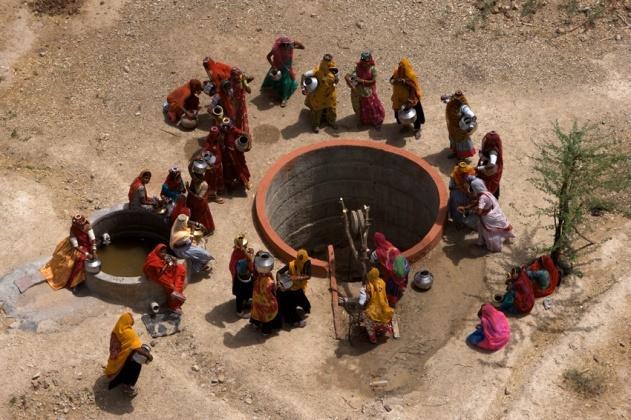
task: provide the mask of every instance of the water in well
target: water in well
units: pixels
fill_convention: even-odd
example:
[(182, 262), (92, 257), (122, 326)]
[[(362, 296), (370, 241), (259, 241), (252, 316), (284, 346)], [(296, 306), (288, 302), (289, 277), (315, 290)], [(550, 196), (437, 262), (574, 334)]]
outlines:
[(98, 255), (102, 263), (102, 271), (113, 276), (128, 277), (142, 276), (142, 270), (145, 259), (149, 252), (151, 252), (157, 243), (149, 239), (138, 237), (125, 237), (123, 238), (118, 238), (109, 245), (103, 247), (98, 250)]

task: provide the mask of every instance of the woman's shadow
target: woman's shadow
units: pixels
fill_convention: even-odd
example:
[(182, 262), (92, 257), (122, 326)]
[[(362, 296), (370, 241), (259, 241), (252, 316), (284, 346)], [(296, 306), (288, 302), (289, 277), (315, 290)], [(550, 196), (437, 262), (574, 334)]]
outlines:
[(123, 394), (121, 387), (114, 388), (113, 390), (108, 390), (108, 384), (109, 382), (106, 376), (100, 376), (95, 382), (93, 386), (93, 391), (95, 398), (95, 403), (100, 410), (116, 415), (125, 415), (133, 412), (134, 408), (129, 397)]

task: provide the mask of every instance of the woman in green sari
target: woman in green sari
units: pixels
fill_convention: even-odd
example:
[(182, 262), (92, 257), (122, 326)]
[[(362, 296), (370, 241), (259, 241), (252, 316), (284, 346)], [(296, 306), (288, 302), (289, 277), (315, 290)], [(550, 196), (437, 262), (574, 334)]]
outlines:
[[(288, 37), (279, 37), (275, 42), (271, 51), (267, 54), (267, 59), (270, 64), (271, 68), (263, 81), (262, 90), (269, 90), (275, 94), (280, 101), (280, 106), (285, 107), (288, 99), (289, 99), (298, 86), (292, 65), (293, 61), (293, 49), (304, 49), (304, 45), (299, 42), (290, 40)], [(280, 71), (280, 75), (276, 74)]]

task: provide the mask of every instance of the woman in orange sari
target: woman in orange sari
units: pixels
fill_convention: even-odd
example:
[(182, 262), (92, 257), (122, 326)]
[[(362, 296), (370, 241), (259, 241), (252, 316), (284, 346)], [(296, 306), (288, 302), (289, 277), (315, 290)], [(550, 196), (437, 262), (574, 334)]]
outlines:
[(189, 82), (171, 92), (168, 96), (164, 108), (168, 121), (174, 124), (178, 123), (183, 116), (193, 120), (197, 120), (197, 115), (199, 108), (199, 98), (197, 97), (203, 90), (202, 83), (196, 79), (191, 79)]
[(271, 334), (275, 330), (282, 328), (282, 320), (279, 311), (278, 301), (276, 295), (276, 283), (271, 273), (261, 273), (255, 272), (256, 277), (254, 285), (252, 300), (252, 305), (250, 322), (261, 329), (264, 336)]
[(181, 315), (181, 307), (186, 299), (183, 293), (186, 281), (186, 265), (177, 262), (176, 258), (168, 254), (166, 244), (159, 243), (147, 256), (143, 266), (143, 274), (150, 280), (160, 284), (168, 295), (167, 304), (170, 310)]
[(389, 81), (393, 86), (392, 105), (397, 123), (400, 124), (398, 113), (399, 110), (413, 108), (416, 110), (416, 118), (413, 124), (413, 131), (416, 139), (420, 139), (421, 133), (421, 127), (425, 122), (425, 117), (421, 102), (422, 95), (423, 93), (417, 76), (408, 58), (404, 57), (394, 71)]
[(110, 336), (110, 354), (107, 365), (104, 371), (105, 375), (112, 379), (108, 386), (110, 390), (120, 385), (124, 385), (124, 390), (130, 397), (134, 397), (137, 393), (136, 383), (140, 373), (142, 365), (136, 361), (134, 356), (137, 352), (149, 361), (153, 360), (151, 353), (145, 348), (142, 347), (141, 341), (132, 326), (134, 322), (131, 313), (125, 312), (119, 318)]
[(96, 258), (96, 243), (94, 233), (88, 220), (82, 215), (77, 215), (72, 218), (72, 224), (70, 230), (70, 235), (59, 243), (54, 251), (52, 259), (43, 267), (39, 271), (53, 289), (57, 290), (65, 287), (70, 289), (74, 288), (85, 280), (85, 274), (84, 263), (86, 259), (91, 259)]

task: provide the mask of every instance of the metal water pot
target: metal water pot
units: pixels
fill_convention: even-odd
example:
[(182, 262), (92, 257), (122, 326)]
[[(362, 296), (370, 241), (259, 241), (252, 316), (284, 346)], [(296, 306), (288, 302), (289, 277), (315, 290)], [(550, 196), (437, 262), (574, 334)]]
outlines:
[(235, 147), (237, 151), (242, 152), (246, 152), (250, 150), (251, 148), (251, 143), (250, 138), (246, 135), (241, 135), (236, 138), (235, 143)]
[(208, 165), (205, 160), (200, 160), (198, 159), (193, 162), (192, 168), (192, 172), (199, 175), (204, 175), (207, 169), (208, 169)]
[(278, 81), (282, 78), (282, 74), (280, 70), (275, 69), (271, 69), (269, 72), (269, 74), (272, 80), (277, 81)]
[(86, 272), (93, 274), (98, 274), (101, 270), (101, 261), (97, 258), (98, 259), (86, 260), (85, 259), (84, 265)]
[(317, 78), (313, 77), (306, 77), (303, 82), (303, 88), (308, 92), (306, 93), (311, 93), (315, 91), (316, 90), (318, 86), (318, 82)]
[(184, 128), (189, 129), (193, 129), (197, 127), (198, 122), (197, 118), (191, 119), (185, 116), (183, 116), (180, 120), (179, 125)]
[(469, 133), (473, 132), (477, 126), (477, 117), (470, 108), (470, 107), (466, 105), (462, 105), (460, 109), (460, 113), (461, 117), (459, 121), (459, 125), (460, 129)]
[(398, 118), (401, 124), (406, 125), (413, 125), (416, 120), (417, 116), (417, 113), (415, 108), (409, 107), (410, 108), (401, 107), (401, 108), (397, 113)]
[(413, 285), (417, 288), (424, 291), (428, 290), (432, 287), (433, 283), (433, 275), (428, 270), (424, 269), (418, 272), (414, 276)]
[(266, 274), (271, 272), (274, 267), (274, 258), (268, 251), (263, 251), (256, 254), (254, 261), (255, 267), (258, 273)]

